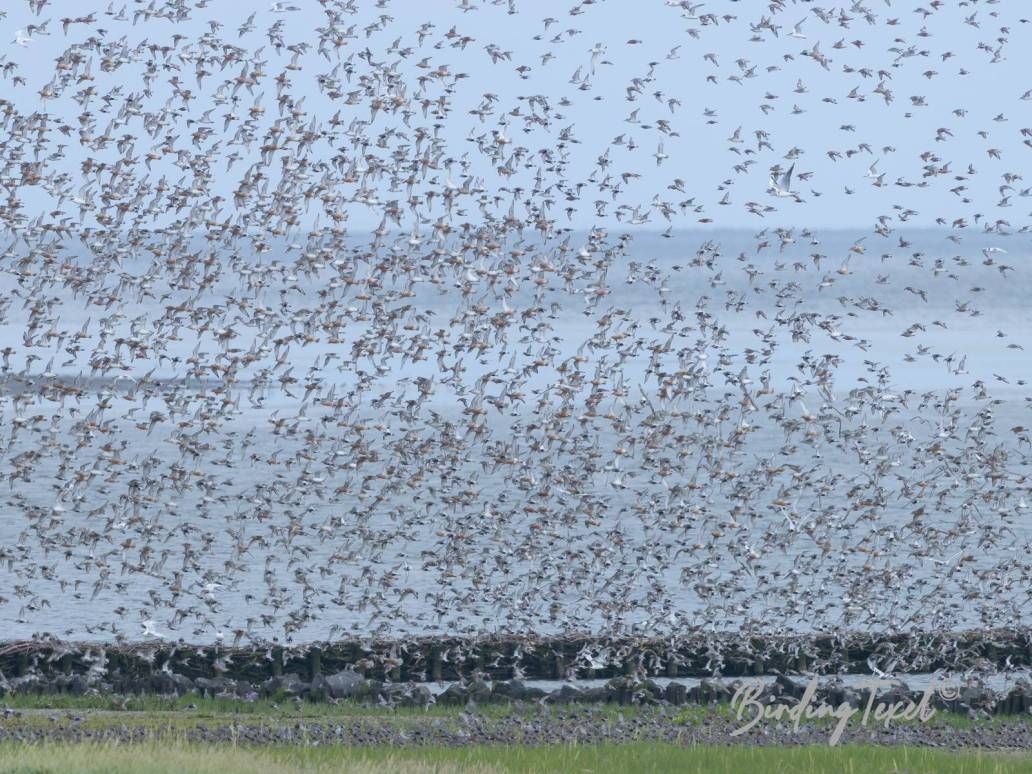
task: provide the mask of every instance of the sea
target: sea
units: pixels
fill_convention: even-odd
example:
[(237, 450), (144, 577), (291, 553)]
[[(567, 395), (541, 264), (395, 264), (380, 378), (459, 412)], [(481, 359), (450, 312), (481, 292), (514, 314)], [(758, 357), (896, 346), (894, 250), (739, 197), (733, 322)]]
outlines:
[[(1027, 235), (929, 230), (794, 232), (787, 238), (757, 231), (632, 232), (620, 253), (605, 257), (599, 236), (576, 230), (548, 242), (507, 242), (483, 260), (397, 273), (405, 243), (391, 247), (393, 271), (355, 257), (302, 266), (300, 247), (283, 242), (262, 255), (227, 257), (208, 289), (182, 288), (149, 252), (104, 265), (85, 284), (107, 290), (110, 307), (90, 302), (74, 280), (95, 265), (83, 249), (66, 268), (0, 261), (4, 358), (0, 420), (0, 639), (49, 634), (71, 640), (312, 641), (350, 637), (581, 633), (674, 636), (691, 631), (798, 632), (971, 629), (1029, 624), (1032, 569), (1029, 358), (1032, 286)], [(252, 352), (231, 382), (210, 364)], [(321, 327), (329, 301), (347, 323), (332, 337)], [(380, 287), (342, 283), (341, 277), (378, 278)], [(542, 271), (545, 260), (578, 271)], [(93, 355), (118, 352), (113, 365)]]

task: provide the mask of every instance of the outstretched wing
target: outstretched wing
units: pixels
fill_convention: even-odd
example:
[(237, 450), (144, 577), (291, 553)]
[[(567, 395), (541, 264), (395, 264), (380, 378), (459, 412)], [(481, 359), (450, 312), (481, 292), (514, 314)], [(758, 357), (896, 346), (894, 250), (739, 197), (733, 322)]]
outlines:
[(792, 175), (794, 170), (794, 162), (783, 175), (779, 183), (779, 187), (786, 191), (790, 191)]

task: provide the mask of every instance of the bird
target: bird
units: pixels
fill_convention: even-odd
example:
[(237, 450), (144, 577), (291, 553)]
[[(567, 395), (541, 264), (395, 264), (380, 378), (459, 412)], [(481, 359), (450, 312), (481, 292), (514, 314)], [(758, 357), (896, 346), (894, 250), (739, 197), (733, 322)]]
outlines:
[[(450, 669), (501, 630), (520, 642), (493, 666), (530, 674), (526, 654), (540, 638), (579, 638), (559, 673), (626, 667), (625, 643), (706, 641), (706, 668), (716, 673), (819, 633), (832, 639), (873, 631), (902, 636), (1029, 626), (1029, 412), (1023, 243), (1032, 226), (1021, 205), (1032, 193), (1019, 160), (1032, 144), (1025, 108), (1021, 4), (866, 4), (811, 8), (801, 20), (794, 3), (597, 3), (560, 7), (468, 0), (432, 5), (322, 0), (317, 4), (75, 3), (49, 35), (46, 0), (4, 5), (16, 37), (0, 57), (0, 323), (0, 493), (0, 617), (11, 640), (47, 636), (100, 648), (197, 647), (228, 671), (237, 647), (274, 655), (333, 639), (390, 643), (395, 652), (368, 664), (390, 673), (435, 638)], [(929, 656), (900, 649), (868, 663), (871, 672), (897, 673)]]
[(795, 164), (791, 164), (787, 170), (778, 175), (772, 173), (769, 184), (769, 189), (772, 194), (780, 198), (787, 197), (793, 197), (796, 195), (791, 191), (792, 175)]

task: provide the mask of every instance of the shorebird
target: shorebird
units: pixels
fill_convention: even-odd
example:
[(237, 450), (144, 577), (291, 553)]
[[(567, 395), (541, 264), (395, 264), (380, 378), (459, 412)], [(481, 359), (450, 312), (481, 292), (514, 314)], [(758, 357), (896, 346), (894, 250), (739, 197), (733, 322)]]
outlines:
[[(0, 345), (0, 609), (12, 637), (57, 630), (64, 638), (192, 640), (290, 645), (331, 637), (479, 636), (494, 630), (674, 638), (724, 627), (789, 636), (800, 628), (921, 630), (1027, 622), (1031, 573), (1026, 524), (1032, 450), (1024, 343), (1025, 266), (1014, 260), (1032, 227), (1022, 203), (1032, 195), (1019, 161), (1032, 145), (1025, 107), (1021, 4), (991, 3), (977, 14), (936, 2), (910, 14), (859, 2), (797, 16), (792, 4), (623, 4), (584, 2), (519, 22), (532, 8), (467, 0), (396, 12), (387, 1), (216, 5), (200, 0), (75, 6), (50, 36), (44, 0), (3, 7), (16, 37), (0, 56), (0, 313), (5, 335)], [(627, 655), (592, 646), (580, 661), (599, 670)], [(692, 45), (702, 69), (678, 67)], [(715, 635), (711, 669), (724, 666)]]
[(797, 198), (797, 195), (791, 190), (792, 176), (795, 164), (791, 164), (787, 170), (778, 175), (772, 174), (769, 183), (769, 191), (776, 196), (780, 198), (789, 197)]

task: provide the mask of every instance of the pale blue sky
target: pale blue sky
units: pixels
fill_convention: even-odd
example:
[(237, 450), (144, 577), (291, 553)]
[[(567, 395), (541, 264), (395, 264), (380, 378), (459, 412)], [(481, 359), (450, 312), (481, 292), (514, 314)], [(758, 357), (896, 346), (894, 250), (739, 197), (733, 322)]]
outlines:
[[(341, 49), (347, 55), (368, 48), (376, 61), (394, 61), (415, 80), (420, 60), (469, 74), (455, 89), (453, 114), (441, 129), (453, 157), (469, 152), (489, 191), (506, 183), (483, 164), (468, 136), (500, 129), (499, 116), (521, 103), (517, 96), (544, 95), (559, 114), (548, 129), (525, 135), (517, 118), (509, 118), (510, 139), (532, 153), (555, 144), (562, 128), (571, 126), (572, 179), (584, 182), (598, 157), (620, 133), (639, 147), (610, 147), (610, 174), (634, 173), (616, 204), (640, 205), (650, 227), (691, 228), (707, 217), (717, 226), (806, 225), (817, 227), (870, 226), (877, 216), (916, 210), (908, 225), (933, 226), (936, 218), (1006, 218), (1017, 229), (1029, 212), (1018, 181), (1009, 206), (997, 208), (1002, 173), (1022, 170), (1030, 152), (1019, 130), (1032, 122), (1032, 102), (1021, 100), (1032, 68), (1028, 25), (1020, 21), (1023, 3), (959, 2), (924, 18), (915, 2), (867, 2), (879, 23), (871, 25), (853, 11), (846, 27), (838, 17), (823, 23), (810, 2), (792, 2), (772, 20), (781, 27), (776, 37), (762, 22), (767, 3), (709, 0), (695, 14), (716, 13), (720, 24), (704, 23), (662, 0), (593, 2), (571, 16), (572, 4), (515, 1), (516, 15), (506, 3), (471, 3), (469, 12), (453, 2), (357, 1), (356, 37)], [(212, 0), (181, 24), (157, 18), (134, 25), (104, 14), (105, 4), (55, 0), (36, 18), (24, 3), (11, 4), (5, 24), (11, 41), (16, 30), (50, 16), (50, 34), (24, 47), (6, 43), (4, 53), (28, 83), (18, 88), (4, 81), (5, 93), (22, 110), (43, 110), (72, 120), (79, 109), (67, 94), (42, 106), (36, 93), (52, 77), (55, 58), (69, 41), (85, 38), (87, 26), (75, 26), (65, 38), (59, 18), (99, 8), (96, 25), (107, 30), (106, 41), (169, 43), (174, 33), (194, 40), (216, 20), (226, 25), (218, 34), (250, 51), (264, 44), (269, 81), (257, 90), (266, 92), (267, 122), (275, 118), (273, 78), (290, 59), (289, 51), (277, 56), (264, 33), (279, 18), (286, 43), (313, 42), (326, 19), (318, 0), (292, 0), (301, 11), (275, 15), (266, 4)], [(311, 50), (291, 75), (291, 94), (306, 97), (304, 109), (324, 121), (342, 106), (319, 94), (314, 78), (334, 65)], [(813, 175), (795, 184), (805, 203), (774, 199), (766, 191), (770, 166), (791, 164), (791, 149), (797, 148), (796, 172)], [(615, 225), (612, 202), (598, 219), (593, 201), (612, 198), (587, 183), (570, 226)], [(198, 91), (191, 62), (178, 75), (196, 94), (193, 116), (208, 108), (220, 78), (232, 78), (234, 68), (214, 73)], [(655, 195), (674, 204), (692, 197), (705, 211), (677, 213), (669, 224), (651, 203)], [(112, 79), (93, 65), (99, 96), (117, 83), (136, 91), (125, 67)], [(470, 112), (487, 92), (498, 95), (495, 114), (482, 122)], [(74, 174), (81, 160), (73, 132), (65, 160), (47, 166)], [(472, 39), (465, 48), (433, 47), (451, 27)], [(351, 213), (352, 228), (373, 226), (379, 219), (359, 204)], [(167, 72), (155, 82), (152, 110), (171, 92)], [(627, 100), (627, 86), (650, 73), (650, 62), (658, 62), (634, 103)], [(802, 52), (817, 43), (831, 60), (828, 71)], [(256, 30), (239, 39), (235, 28), (255, 9)], [(749, 201), (779, 208), (762, 220), (746, 210)], [(923, 179), (926, 164), (948, 164), (952, 174)], [(493, 63), (484, 46), (494, 43), (513, 58)], [(896, 95), (891, 106), (873, 91), (882, 79)], [(865, 174), (875, 160), (886, 186), (876, 188)], [(427, 20), (436, 25), (420, 47), (414, 32)], [(401, 123), (396, 117), (379, 115), (370, 132)], [(771, 147), (756, 152), (756, 129), (767, 132)], [(364, 30), (383, 13), (394, 18), (381, 29)], [(661, 139), (668, 156), (658, 168), (653, 155)], [(681, 101), (674, 113), (652, 94)], [(666, 119), (674, 136), (660, 134), (655, 120)], [(364, 102), (344, 115), (370, 117)], [(115, 10), (126, 4), (129, 19), (143, 4), (115, 2)], [(179, 174), (156, 162), (152, 176)], [(588, 78), (586, 88), (570, 82), (576, 70)], [(685, 193), (667, 189), (676, 177), (685, 181)], [(592, 77), (592, 48), (604, 43)], [(967, 185), (968, 204), (949, 189)], [(735, 172), (734, 165), (755, 159), (746, 172)], [(727, 141), (740, 125), (742, 144)], [(958, 182), (971, 163), (978, 174)], [(533, 172), (509, 183), (526, 186)], [(990, 148), (1003, 151), (999, 161), (986, 155)], [(389, 48), (397, 38), (407, 57)], [(896, 56), (910, 48), (929, 55)], [(624, 121), (637, 108), (640, 124)], [(42, 196), (26, 210), (48, 206)], [(847, 157), (862, 142), (872, 148)], [(149, 140), (138, 143), (137, 154), (146, 153)], [(801, 38), (789, 35), (802, 19)], [(543, 18), (557, 18), (545, 34)], [(853, 2), (827, 5), (849, 11)], [(938, 128), (953, 133), (936, 142)], [(430, 123), (417, 114), (411, 126)], [(1001, 39), (1009, 40), (992, 63)], [(531, 66), (521, 79), (517, 65)], [(800, 78), (808, 91), (795, 92)], [(180, 144), (190, 144), (185, 127)], [(927, 106), (911, 104), (920, 95)]]

